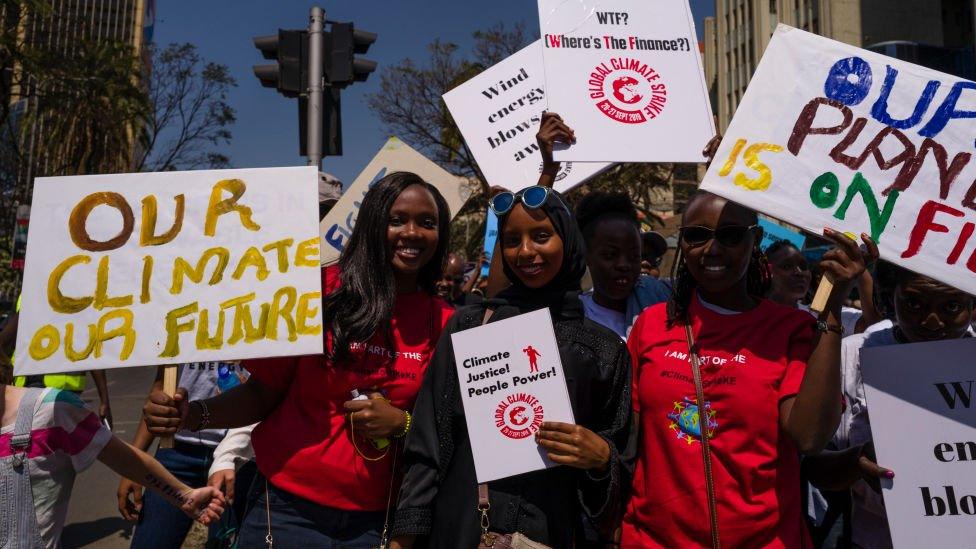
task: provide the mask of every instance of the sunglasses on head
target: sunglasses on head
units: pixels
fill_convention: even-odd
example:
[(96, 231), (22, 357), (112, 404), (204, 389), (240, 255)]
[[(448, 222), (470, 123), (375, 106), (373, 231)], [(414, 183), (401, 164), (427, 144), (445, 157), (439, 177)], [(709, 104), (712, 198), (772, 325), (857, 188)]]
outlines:
[(551, 189), (547, 187), (537, 186), (532, 186), (514, 193), (508, 191), (502, 192), (494, 196), (490, 201), (490, 207), (497, 216), (502, 216), (510, 212), (519, 201), (527, 208), (532, 209), (536, 209), (542, 206), (546, 201), (550, 195)]
[(714, 230), (708, 227), (696, 226), (688, 226), (680, 228), (680, 236), (683, 241), (692, 246), (699, 246), (713, 240), (726, 247), (734, 247), (739, 245), (745, 240), (747, 236), (755, 231), (759, 227), (756, 225), (745, 226), (743, 225), (726, 225)]

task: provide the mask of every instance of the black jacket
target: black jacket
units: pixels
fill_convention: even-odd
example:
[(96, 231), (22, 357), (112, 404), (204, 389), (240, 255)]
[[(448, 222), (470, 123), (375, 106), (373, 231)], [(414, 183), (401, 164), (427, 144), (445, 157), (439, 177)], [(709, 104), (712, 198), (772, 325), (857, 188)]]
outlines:
[[(585, 514), (595, 522), (619, 517), (632, 472), (635, 441), (631, 413), (631, 364), (626, 346), (614, 332), (583, 318), (582, 308), (574, 294), (571, 305), (560, 307), (554, 319), (554, 329), (576, 421), (607, 440), (611, 449), (610, 469), (600, 477), (564, 465), (490, 482), (490, 531), (501, 533), (520, 532), (534, 540), (557, 548), (571, 547)], [(413, 425), (405, 446), (405, 473), (391, 535), (418, 534), (417, 547), (456, 548), (476, 548), (481, 531), (477, 500), (477, 482), (461, 399), (450, 334), (481, 325), (486, 305), (461, 308), (448, 323), (429, 366), (413, 412)], [(496, 309), (490, 321), (502, 320), (527, 311), (508, 305)]]

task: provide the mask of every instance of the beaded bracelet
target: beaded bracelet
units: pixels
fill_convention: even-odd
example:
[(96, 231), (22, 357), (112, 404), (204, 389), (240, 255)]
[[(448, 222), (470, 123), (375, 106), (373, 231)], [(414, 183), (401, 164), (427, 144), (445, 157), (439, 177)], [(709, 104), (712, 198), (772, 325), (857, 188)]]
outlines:
[(403, 411), (406, 415), (406, 419), (404, 427), (401, 433), (395, 434), (392, 436), (395, 438), (402, 438), (406, 436), (410, 429), (412, 425), (412, 414), (408, 411)]

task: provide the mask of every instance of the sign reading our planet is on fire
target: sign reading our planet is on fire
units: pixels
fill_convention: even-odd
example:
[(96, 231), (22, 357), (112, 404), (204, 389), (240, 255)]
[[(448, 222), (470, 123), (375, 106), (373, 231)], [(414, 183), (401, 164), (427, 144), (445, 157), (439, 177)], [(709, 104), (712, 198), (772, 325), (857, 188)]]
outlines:
[(687, 0), (652, 2), (645, 0), (603, 0), (599, 3), (559, 0), (538, 0), (547, 96), (549, 110), (559, 113), (575, 132), (576, 144), (555, 147), (554, 159), (561, 161), (600, 162), (703, 162), (702, 150), (715, 133), (692, 14)]

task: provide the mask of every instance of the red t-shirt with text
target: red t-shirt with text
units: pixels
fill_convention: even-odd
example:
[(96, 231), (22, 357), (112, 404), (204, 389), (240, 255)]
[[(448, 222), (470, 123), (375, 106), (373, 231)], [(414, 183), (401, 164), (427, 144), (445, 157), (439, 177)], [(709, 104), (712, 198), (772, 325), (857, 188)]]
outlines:
[(779, 403), (798, 392), (812, 348), (813, 322), (808, 314), (764, 300), (751, 311), (724, 316), (703, 306), (696, 296), (689, 307), (693, 333), (699, 349), (705, 404), (699, 411), (684, 328), (680, 323), (668, 330), (664, 303), (648, 309), (638, 319), (627, 342), (634, 361), (634, 406), (640, 422), (641, 446), (623, 526), (622, 547), (663, 548), (709, 546), (711, 541), (698, 418), (708, 427), (721, 545), (729, 547), (798, 547), (809, 546), (802, 520), (798, 452), (787, 434), (779, 428)]
[[(419, 293), (398, 295), (392, 322), (392, 349), (380, 333), (367, 343), (354, 345), (349, 359), (334, 364), (321, 355), (246, 361), (245, 366), (255, 379), (283, 395), (280, 405), (253, 430), (252, 441), (258, 467), (271, 483), (283, 490), (321, 505), (344, 510), (375, 511), (386, 508), (392, 472), (392, 454), (376, 462), (364, 460), (354, 449), (343, 404), (351, 398), (350, 391), (378, 388), (397, 408), (411, 410), (431, 356), (443, 328), (453, 311), (442, 299)], [(338, 267), (323, 268), (323, 290), (326, 295), (338, 287)], [(356, 445), (370, 458), (383, 454), (357, 433)], [(326, 339), (327, 349), (331, 344), (330, 334)]]

